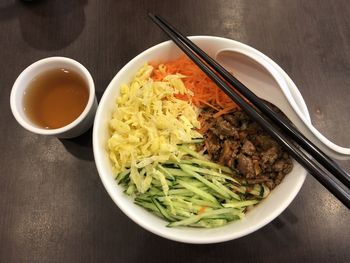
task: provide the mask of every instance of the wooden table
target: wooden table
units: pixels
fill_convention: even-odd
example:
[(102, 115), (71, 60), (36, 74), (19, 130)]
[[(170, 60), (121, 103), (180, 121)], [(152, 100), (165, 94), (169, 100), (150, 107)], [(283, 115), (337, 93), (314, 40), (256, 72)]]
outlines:
[[(189, 1), (65, 0), (36, 1), (27, 3), (14, 0), (1, 0), (0, 7), (0, 129), (1, 140), (0, 177), (0, 262), (225, 262), (348, 262), (350, 255), (350, 212), (315, 180), (309, 175), (301, 191), (291, 205), (274, 221), (251, 235), (226, 243), (207, 245), (189, 245), (166, 240), (148, 232), (134, 223), (119, 210), (108, 195), (99, 178), (94, 162), (91, 143), (91, 131), (76, 139), (64, 140), (39, 136), (26, 131), (16, 122), (10, 111), (9, 98), (12, 85), (19, 73), (28, 65), (41, 58), (58, 55), (70, 57), (79, 61), (89, 69), (95, 81), (99, 99), (111, 79), (126, 62), (145, 49), (168, 38), (147, 18), (147, 12), (151, 11), (162, 15), (189, 35), (215, 35), (234, 39), (255, 47), (276, 61), (291, 77), (299, 88), (308, 106), (314, 125), (328, 137), (341, 145), (350, 147), (350, 93), (350, 3), (346, 0), (331, 1), (313, 0), (217, 1), (213, 0)], [(350, 161), (342, 161), (341, 165), (349, 172)]]

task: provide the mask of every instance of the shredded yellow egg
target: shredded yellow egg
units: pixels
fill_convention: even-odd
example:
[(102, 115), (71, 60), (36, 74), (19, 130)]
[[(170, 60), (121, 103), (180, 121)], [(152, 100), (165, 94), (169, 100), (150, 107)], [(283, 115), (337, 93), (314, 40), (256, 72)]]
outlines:
[(181, 79), (185, 77), (179, 74), (175, 75), (168, 75), (163, 82), (153, 81), (150, 77), (154, 68), (146, 63), (137, 73), (129, 85), (122, 85), (120, 92), (112, 118), (109, 123), (110, 129), (110, 136), (107, 146), (110, 158), (113, 164), (114, 172), (118, 174), (128, 168), (131, 168), (131, 177), (135, 182), (136, 186), (140, 186), (142, 182), (137, 182), (138, 176), (134, 175), (136, 168), (141, 168), (151, 164), (155, 164), (169, 160), (179, 160), (181, 153), (177, 147), (178, 144), (191, 142), (194, 138), (202, 138), (202, 135), (195, 130), (200, 127), (197, 108), (187, 102), (176, 98), (174, 94), (185, 94), (192, 95), (191, 91), (186, 89)]

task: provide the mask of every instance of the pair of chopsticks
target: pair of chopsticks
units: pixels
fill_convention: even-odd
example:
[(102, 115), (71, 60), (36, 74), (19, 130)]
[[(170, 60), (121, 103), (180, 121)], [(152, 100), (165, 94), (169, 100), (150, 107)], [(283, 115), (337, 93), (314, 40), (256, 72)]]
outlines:
[[(239, 106), (254, 120), (258, 123), (278, 141), (281, 146), (285, 148), (294, 159), (298, 162), (327, 189), (347, 207), (350, 208), (350, 176), (343, 170), (331, 159), (294, 127), (276, 113), (263, 101), (213, 59), (186, 37), (161, 17), (150, 13), (149, 16), (175, 43), (202, 71)], [(231, 88), (225, 81), (234, 87), (238, 92)], [(252, 105), (246, 102), (247, 99)]]

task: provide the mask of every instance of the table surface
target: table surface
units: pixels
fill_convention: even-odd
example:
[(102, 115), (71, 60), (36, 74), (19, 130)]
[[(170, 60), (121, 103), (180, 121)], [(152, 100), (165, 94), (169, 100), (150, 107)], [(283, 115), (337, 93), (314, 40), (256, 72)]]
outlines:
[[(0, 7), (0, 133), (1, 138), (0, 179), (0, 262), (234, 262), (348, 262), (350, 255), (350, 212), (309, 174), (299, 194), (288, 208), (275, 220), (258, 231), (240, 239), (219, 244), (203, 245), (189, 245), (166, 240), (146, 231), (127, 218), (111, 200), (100, 181), (93, 158), (90, 131), (76, 139), (62, 140), (35, 135), (21, 128), (10, 113), (9, 98), (12, 85), (19, 73), (28, 65), (41, 58), (58, 55), (70, 57), (79, 61), (89, 69), (94, 79), (98, 98), (102, 95), (106, 87), (118, 70), (137, 54), (155, 44), (168, 39), (148, 18), (146, 12), (151, 11), (162, 15), (188, 35), (212, 35), (231, 38), (255, 47), (276, 61), (292, 78), (300, 90), (307, 104), (314, 125), (329, 138), (341, 145), (350, 146), (349, 96), (350, 78), (350, 6), (347, 0), (332, 1), (314, 0), (217, 1), (213, 0), (198, 1), (70, 0), (35, 1), (31, 3), (13, 0), (1, 0)], [(341, 161), (341, 165), (349, 172), (350, 161)]]

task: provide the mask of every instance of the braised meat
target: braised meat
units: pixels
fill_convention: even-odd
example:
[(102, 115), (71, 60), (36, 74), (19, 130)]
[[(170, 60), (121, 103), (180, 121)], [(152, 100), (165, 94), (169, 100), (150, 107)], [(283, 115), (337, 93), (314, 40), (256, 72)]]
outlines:
[(293, 166), (292, 161), (288, 154), (283, 150), (273, 138), (269, 135), (255, 122), (250, 119), (244, 112), (239, 109), (235, 109), (228, 113), (216, 118), (212, 117), (215, 113), (212, 109), (208, 108), (203, 110), (200, 116), (204, 128), (201, 130), (205, 139), (204, 147), (211, 159), (219, 163), (230, 167), (239, 172), (240, 175), (246, 179), (248, 184), (264, 183), (268, 188), (272, 189), (281, 182), (285, 175), (291, 171)]
[(237, 160), (237, 167), (236, 167), (240, 172), (242, 174), (248, 179), (251, 178), (255, 178), (255, 172), (252, 159), (249, 157), (248, 157), (241, 153), (241, 154), (238, 155)]
[(243, 144), (241, 149), (243, 153), (250, 156), (254, 154), (256, 151), (256, 149), (253, 143), (247, 139)]

